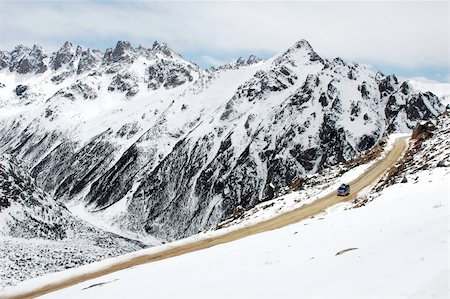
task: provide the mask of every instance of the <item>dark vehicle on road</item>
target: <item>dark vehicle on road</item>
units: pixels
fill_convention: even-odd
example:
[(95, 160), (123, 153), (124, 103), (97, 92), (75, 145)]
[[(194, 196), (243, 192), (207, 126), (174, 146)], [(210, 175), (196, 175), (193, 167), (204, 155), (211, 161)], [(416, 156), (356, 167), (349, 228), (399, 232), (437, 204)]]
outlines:
[(343, 184), (338, 188), (337, 193), (337, 195), (340, 196), (346, 196), (350, 194), (350, 186), (347, 184)]

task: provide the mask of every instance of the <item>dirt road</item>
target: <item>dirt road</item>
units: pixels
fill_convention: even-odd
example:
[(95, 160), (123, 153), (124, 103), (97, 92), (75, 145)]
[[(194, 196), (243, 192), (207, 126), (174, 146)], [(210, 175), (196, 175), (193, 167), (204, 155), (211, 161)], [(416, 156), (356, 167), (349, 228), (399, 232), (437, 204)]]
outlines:
[(405, 138), (398, 138), (395, 142), (393, 149), (389, 152), (385, 158), (377, 162), (359, 177), (350, 183), (351, 187), (351, 195), (344, 197), (339, 197), (333, 192), (309, 204), (303, 206), (295, 210), (279, 215), (271, 219), (215, 237), (211, 237), (203, 240), (170, 248), (160, 252), (144, 256), (140, 256), (128, 261), (114, 265), (106, 269), (99, 270), (99, 271), (80, 275), (66, 280), (62, 280), (46, 284), (31, 290), (25, 291), (19, 295), (6, 297), (0, 294), (0, 299), (4, 299), (33, 298), (51, 292), (74, 285), (78, 283), (141, 264), (152, 262), (211, 247), (220, 244), (233, 241), (242, 238), (255, 234), (279, 228), (302, 220), (318, 214), (322, 212), (326, 209), (340, 202), (353, 200), (358, 192), (375, 182), (383, 173), (395, 164), (403, 152), (406, 148)]

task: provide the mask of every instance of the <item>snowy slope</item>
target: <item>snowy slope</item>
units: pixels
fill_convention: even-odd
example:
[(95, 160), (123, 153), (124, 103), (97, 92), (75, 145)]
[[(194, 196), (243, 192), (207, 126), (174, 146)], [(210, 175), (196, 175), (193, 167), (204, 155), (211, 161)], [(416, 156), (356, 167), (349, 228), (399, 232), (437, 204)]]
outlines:
[(421, 120), (433, 118), (445, 109), (434, 94), (418, 92), (406, 82), (399, 81), (395, 76), (376, 73), (356, 63), (350, 63), (338, 58), (331, 60), (323, 60), (304, 39), (285, 51), (265, 61), (255, 59), (241, 60), (219, 68), (204, 70), (173, 52), (167, 45), (155, 43), (151, 49), (135, 48), (126, 42), (118, 42), (115, 48), (103, 53), (66, 44), (56, 53), (48, 54), (40, 47), (27, 48), (22, 46), (0, 55), (0, 151), (10, 154), (20, 160), (40, 187), (86, 219), (96, 219), (106, 226), (143, 236), (152, 235), (169, 241), (191, 235), (214, 226), (231, 215), (237, 206), (249, 209), (268, 198), (268, 186), (273, 183), (277, 190), (289, 186), (298, 178), (351, 159), (376, 144), (388, 133), (409, 131)]
[[(448, 223), (449, 219), (450, 179), (450, 116), (439, 117), (436, 128), (414, 137), (410, 149), (404, 160), (394, 171), (390, 171), (375, 189), (382, 190), (368, 195), (369, 200), (363, 205), (351, 203), (334, 206), (319, 216), (279, 229), (263, 233), (203, 250), (117, 272), (42, 296), (42, 298), (136, 298), (147, 296), (162, 298), (207, 298), (240, 297), (251, 298), (308, 297), (350, 297), (419, 298), (430, 297), (447, 298), (449, 290), (449, 266), (448, 262), (449, 242)], [(12, 294), (49, 280), (53, 280), (114, 263), (114, 259), (26, 282), (14, 289), (5, 289), (3, 294)], [(194, 237), (198, 238), (218, 232), (207, 232)], [(176, 243), (189, 242), (182, 239)]]
[[(8, 156), (0, 156), (0, 286), (14, 285), (21, 281), (39, 276), (44, 274), (82, 265), (114, 256), (141, 249), (147, 246), (140, 242), (122, 237), (118, 235), (103, 231), (85, 222), (71, 214), (68, 210), (39, 188), (31, 177), (25, 172), (21, 168), (13, 158)], [(153, 244), (158, 244), (157, 240), (153, 240)]]
[[(442, 169), (420, 176), (417, 184), (397, 185), (384, 191), (376, 201), (365, 207), (353, 210), (329, 212), (318, 219), (312, 219), (281, 229), (246, 238), (232, 243), (217, 246), (209, 249), (115, 273), (46, 295), (41, 298), (140, 298), (144, 296), (163, 298), (215, 298), (234, 297), (257, 298), (304, 297), (388, 297), (392, 298), (423, 297), (432, 297), (448, 298), (449, 266), (445, 262), (448, 258), (448, 183), (450, 176), (448, 169)], [(335, 254), (348, 248), (357, 248), (340, 255)]]

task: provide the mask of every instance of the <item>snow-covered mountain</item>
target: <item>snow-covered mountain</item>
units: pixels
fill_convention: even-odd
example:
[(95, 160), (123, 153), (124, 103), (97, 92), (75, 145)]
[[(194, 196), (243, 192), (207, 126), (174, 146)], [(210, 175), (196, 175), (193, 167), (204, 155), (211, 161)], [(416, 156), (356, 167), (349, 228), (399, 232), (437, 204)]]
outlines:
[(102, 231), (74, 216), (61, 204), (57, 203), (36, 185), (33, 178), (22, 170), (13, 157), (3, 156), (0, 159), (0, 262), (0, 286), (9, 285), (50, 272), (58, 271), (134, 251), (146, 247), (143, 243), (125, 238), (109, 232)]
[(401, 82), (394, 76), (377, 73), (359, 64), (346, 62), (339, 58), (328, 60), (321, 58), (304, 39), (282, 53), (264, 61), (254, 57), (221, 67), (203, 70), (193, 63), (185, 60), (166, 45), (155, 42), (151, 49), (133, 47), (127, 42), (118, 42), (115, 48), (102, 52), (74, 46), (68, 42), (56, 53), (48, 54), (38, 45), (30, 49), (20, 45), (10, 52), (0, 52), (0, 151), (14, 156), (24, 165), (39, 187), (69, 205), (78, 204), (122, 229), (172, 240), (209, 228), (229, 216), (238, 205), (248, 209), (268, 197), (268, 187), (271, 183), (277, 188), (289, 185), (298, 177), (350, 159), (360, 152), (372, 147), (387, 133), (411, 130), (419, 120), (433, 118), (445, 109), (438, 98), (430, 92), (419, 92), (406, 82)]
[[(221, 298), (225, 297), (266, 298), (373, 298), (448, 298), (449, 284), (449, 264), (445, 262), (448, 258), (449, 247), (448, 224), (450, 214), (449, 205), (450, 153), (450, 118), (447, 113), (436, 122), (427, 124), (416, 130), (402, 162), (385, 176), (370, 194), (360, 195), (355, 202), (347, 202), (330, 208), (318, 215), (290, 225), (198, 251), (137, 266), (92, 279), (42, 296), (46, 298), (140, 298), (148, 294), (160, 298)], [(14, 289), (5, 289), (5, 295), (18, 296), (51, 282), (65, 281), (103, 269), (131, 259), (131, 254), (36, 279), (22, 284)], [(134, 257), (147, 255), (208, 238), (217, 233), (210, 231), (168, 245), (136, 252)], [(279, 213), (280, 206), (272, 205), (262, 212), (260, 219), (267, 215)], [(284, 202), (293, 193), (274, 200)], [(247, 226), (257, 219), (249, 219), (241, 227)], [(331, 167), (338, 172), (340, 167)]]

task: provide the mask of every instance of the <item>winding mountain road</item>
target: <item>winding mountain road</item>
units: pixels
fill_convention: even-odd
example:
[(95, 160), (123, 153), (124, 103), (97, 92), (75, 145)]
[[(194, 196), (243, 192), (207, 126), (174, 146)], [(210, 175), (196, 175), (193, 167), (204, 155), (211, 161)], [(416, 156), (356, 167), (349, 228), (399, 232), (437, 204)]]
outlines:
[(254, 225), (238, 229), (216, 236), (172, 246), (167, 246), (167, 248), (158, 252), (134, 257), (125, 261), (118, 262), (113, 265), (100, 269), (68, 278), (55, 281), (49, 281), (47, 284), (38, 286), (21, 291), (15, 290), (9, 294), (0, 294), (0, 299), (4, 299), (33, 298), (51, 292), (77, 284), (81, 282), (138, 265), (152, 262), (207, 248), (220, 244), (229, 242), (255, 234), (279, 228), (308, 218), (315, 215), (319, 214), (328, 208), (338, 203), (355, 199), (358, 192), (375, 182), (398, 161), (407, 147), (406, 137), (401, 137), (396, 139), (392, 150), (382, 159), (378, 161), (360, 176), (350, 183), (351, 187), (351, 195), (344, 197), (338, 196), (333, 192), (311, 203), (286, 213), (281, 214), (271, 219), (260, 222)]

